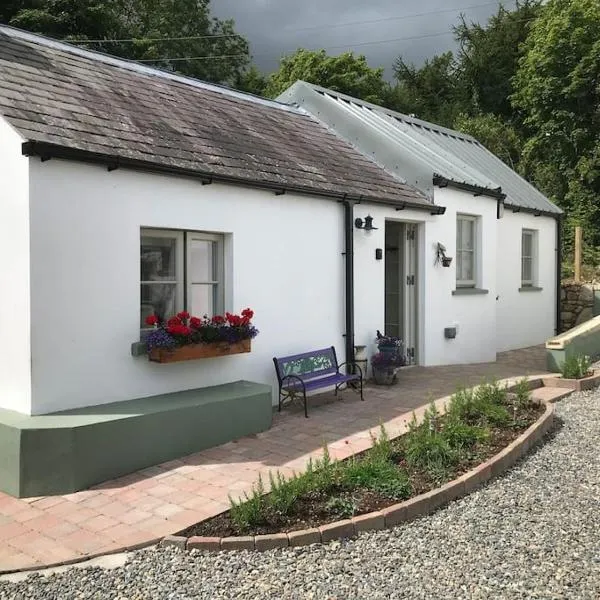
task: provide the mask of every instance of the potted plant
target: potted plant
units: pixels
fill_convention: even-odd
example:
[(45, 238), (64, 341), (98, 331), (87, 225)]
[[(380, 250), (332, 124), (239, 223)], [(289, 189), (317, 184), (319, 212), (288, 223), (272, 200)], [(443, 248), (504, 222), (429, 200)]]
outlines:
[(378, 349), (378, 353), (373, 356), (371, 361), (372, 365), (374, 379), (377, 384), (384, 385), (391, 385), (396, 379), (397, 372), (401, 367), (406, 365), (406, 357), (404, 351), (403, 342), (398, 338), (390, 336), (384, 336), (378, 330), (376, 341)]
[(146, 319), (146, 323), (155, 329), (145, 338), (149, 360), (153, 362), (165, 363), (251, 352), (251, 340), (259, 333), (250, 320), (255, 315), (251, 309), (247, 308), (237, 315), (226, 312), (224, 316), (219, 315), (212, 317), (205, 316), (201, 319), (183, 311), (168, 319), (161, 319), (153, 314)]

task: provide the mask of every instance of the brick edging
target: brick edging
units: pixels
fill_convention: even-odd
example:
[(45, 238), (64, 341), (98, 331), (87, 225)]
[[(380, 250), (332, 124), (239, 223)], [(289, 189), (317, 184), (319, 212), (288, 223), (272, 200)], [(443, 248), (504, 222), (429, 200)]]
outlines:
[(181, 536), (167, 536), (160, 541), (161, 546), (173, 546), (189, 550), (194, 549), (215, 551), (224, 550), (252, 550), (261, 551), (292, 546), (302, 546), (334, 540), (353, 537), (360, 532), (385, 529), (430, 513), (446, 504), (471, 492), (487, 481), (505, 472), (541, 440), (551, 427), (554, 419), (554, 404), (545, 401), (545, 413), (522, 434), (497, 454), (472, 470), (440, 487), (384, 509), (355, 517), (304, 530), (275, 534), (219, 538), (195, 536), (188, 538)]
[(552, 378), (544, 378), (543, 382), (545, 386), (557, 387), (578, 392), (590, 390), (600, 386), (600, 371), (596, 370), (592, 375), (579, 379), (565, 379), (561, 376), (557, 376)]

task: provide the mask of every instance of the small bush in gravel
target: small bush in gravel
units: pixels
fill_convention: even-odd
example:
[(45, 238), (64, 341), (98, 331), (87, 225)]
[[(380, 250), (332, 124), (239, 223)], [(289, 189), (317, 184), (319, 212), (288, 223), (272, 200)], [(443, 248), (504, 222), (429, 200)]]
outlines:
[(590, 370), (592, 363), (590, 356), (574, 355), (576, 356), (570, 356), (566, 358), (562, 366), (561, 371), (563, 378), (568, 379), (580, 379), (590, 375)]

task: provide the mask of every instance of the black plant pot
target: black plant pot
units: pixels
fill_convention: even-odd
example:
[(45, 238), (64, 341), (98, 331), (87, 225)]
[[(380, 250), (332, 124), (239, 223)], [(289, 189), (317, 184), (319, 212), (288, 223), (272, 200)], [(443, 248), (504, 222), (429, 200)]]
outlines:
[(452, 257), (446, 257), (442, 258), (442, 263), (443, 267), (450, 267), (450, 266), (452, 262)]

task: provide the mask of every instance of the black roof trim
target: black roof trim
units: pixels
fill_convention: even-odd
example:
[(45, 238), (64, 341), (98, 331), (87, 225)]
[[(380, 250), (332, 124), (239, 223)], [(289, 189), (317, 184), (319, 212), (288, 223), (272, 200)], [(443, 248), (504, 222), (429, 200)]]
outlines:
[(494, 189), (476, 185), (465, 182), (460, 182), (443, 176), (439, 174), (434, 174), (433, 179), (433, 185), (440, 187), (451, 187), (462, 190), (471, 192), (475, 195), (485, 195), (500, 200), (504, 200), (506, 196), (500, 187)]
[(388, 200), (369, 196), (316, 190), (313, 188), (237, 177), (167, 165), (113, 155), (109, 155), (37, 141), (27, 141), (22, 144), (22, 154), (29, 157), (36, 156), (46, 160), (53, 158), (105, 165), (110, 171), (121, 167), (140, 171), (171, 174), (201, 179), (203, 184), (215, 182), (226, 184), (243, 186), (268, 190), (280, 194), (284, 191), (336, 200), (344, 200), (359, 203), (364, 202), (395, 207), (401, 205), (405, 207), (429, 212), (434, 215), (440, 215), (445, 213), (446, 207), (437, 205), (414, 202), (408, 199)]

